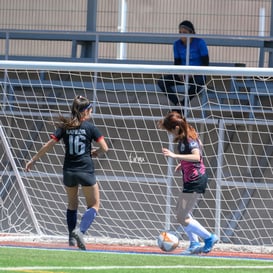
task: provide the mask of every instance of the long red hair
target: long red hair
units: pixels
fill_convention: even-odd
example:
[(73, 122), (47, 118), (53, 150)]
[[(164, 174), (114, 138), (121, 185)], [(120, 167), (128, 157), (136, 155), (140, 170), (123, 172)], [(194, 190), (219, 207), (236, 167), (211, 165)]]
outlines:
[(182, 141), (185, 139), (192, 138), (190, 139), (196, 140), (198, 139), (198, 135), (195, 129), (186, 121), (185, 117), (182, 117), (178, 112), (174, 111), (167, 114), (166, 117), (158, 122), (158, 128), (167, 130), (169, 132), (173, 132), (178, 126), (179, 128), (178, 133), (174, 139), (174, 142)]

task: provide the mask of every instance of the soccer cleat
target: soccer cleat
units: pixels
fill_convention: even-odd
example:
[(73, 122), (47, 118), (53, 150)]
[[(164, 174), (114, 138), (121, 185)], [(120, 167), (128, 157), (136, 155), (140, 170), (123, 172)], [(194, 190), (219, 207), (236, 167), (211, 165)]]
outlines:
[(78, 248), (82, 250), (86, 250), (85, 243), (83, 237), (83, 233), (78, 229), (74, 229), (71, 234), (74, 239), (75, 237), (77, 244)]
[(189, 247), (184, 251), (180, 254), (185, 255), (187, 255), (198, 254), (202, 252), (201, 249), (202, 251), (201, 244), (198, 242), (191, 242)]
[(73, 235), (69, 235), (69, 246), (75, 246), (76, 245), (76, 241), (74, 237), (71, 236)]
[(209, 238), (205, 239), (204, 242), (205, 243), (203, 249), (202, 247), (202, 252), (205, 253), (209, 253), (212, 249), (215, 244), (219, 241), (219, 238), (216, 236), (218, 235), (212, 234)]

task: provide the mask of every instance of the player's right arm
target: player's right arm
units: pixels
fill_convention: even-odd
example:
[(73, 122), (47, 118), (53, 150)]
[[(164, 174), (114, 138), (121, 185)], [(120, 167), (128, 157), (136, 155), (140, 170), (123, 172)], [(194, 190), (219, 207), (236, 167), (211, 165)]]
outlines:
[(44, 155), (57, 143), (56, 139), (50, 139), (49, 141), (45, 143), (42, 147), (37, 153), (38, 154), (34, 155), (32, 159), (28, 162), (27, 163), (25, 169), (27, 171), (29, 171), (37, 160), (41, 158)]

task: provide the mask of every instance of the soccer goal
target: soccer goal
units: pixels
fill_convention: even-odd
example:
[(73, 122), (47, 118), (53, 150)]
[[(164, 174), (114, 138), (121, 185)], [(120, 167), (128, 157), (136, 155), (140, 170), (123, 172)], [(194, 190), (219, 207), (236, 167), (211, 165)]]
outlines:
[[(272, 135), (273, 127), (273, 113), (272, 109), (273, 91), (272, 70), (264, 68), (245, 68), (162, 66), (140, 65), (28, 62), (0, 61), (1, 100), (0, 149), (0, 230), (4, 235), (47, 236), (67, 238), (66, 221), (66, 197), (62, 181), (62, 165), (64, 150), (61, 142), (42, 159), (37, 162), (34, 169), (26, 174), (24, 170), (25, 164), (49, 138), (49, 134), (54, 131), (53, 121), (61, 114), (69, 115), (71, 102), (76, 95), (87, 96), (93, 103), (93, 121), (103, 133), (110, 148), (108, 153), (94, 160), (101, 193), (101, 208), (97, 217), (87, 235), (90, 240), (105, 242), (142, 242), (155, 243), (156, 238), (162, 230), (182, 230), (176, 223), (174, 212), (176, 199), (182, 185), (181, 174), (173, 172), (176, 161), (164, 158), (161, 152), (162, 147), (167, 147), (175, 151), (176, 146), (167, 132), (157, 129), (156, 123), (168, 112), (176, 108), (158, 88), (157, 81), (163, 74), (178, 74), (185, 75), (185, 85), (175, 84), (173, 89), (181, 101), (185, 97), (184, 104), (177, 109), (182, 111), (190, 123), (198, 130), (204, 145), (204, 156), (209, 178), (209, 187), (193, 212), (194, 216), (210, 230), (218, 234), (222, 244), (230, 244), (238, 246), (257, 246), (262, 249), (273, 244), (273, 175), (272, 171), (273, 155)], [(207, 85), (200, 87), (199, 93), (189, 102), (187, 94), (188, 80), (193, 74), (206, 75)], [(85, 204), (84, 200), (80, 199), (79, 213), (83, 212)], [(182, 240), (186, 237), (181, 231)]]

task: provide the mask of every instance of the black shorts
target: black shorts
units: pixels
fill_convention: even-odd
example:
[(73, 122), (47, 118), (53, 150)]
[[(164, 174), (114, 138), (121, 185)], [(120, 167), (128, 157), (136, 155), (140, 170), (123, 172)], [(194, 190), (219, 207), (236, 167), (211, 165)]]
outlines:
[(183, 192), (186, 193), (194, 193), (192, 192), (201, 193), (205, 193), (205, 191), (207, 187), (208, 179), (207, 174), (204, 174), (197, 180), (186, 183), (183, 184)]
[(69, 187), (73, 187), (78, 185), (87, 186), (92, 186), (96, 184), (96, 177), (94, 173), (76, 172), (67, 171), (63, 171), (63, 182), (65, 186)]

